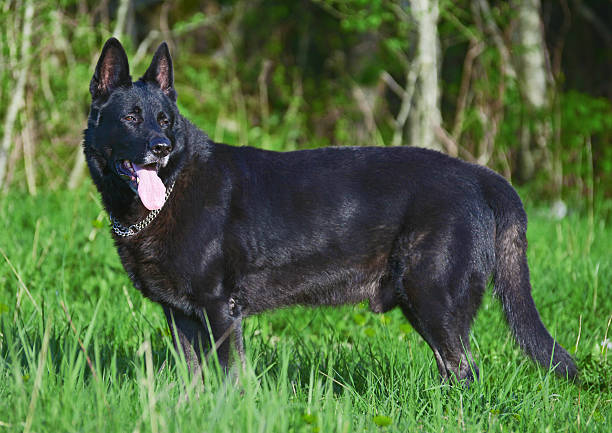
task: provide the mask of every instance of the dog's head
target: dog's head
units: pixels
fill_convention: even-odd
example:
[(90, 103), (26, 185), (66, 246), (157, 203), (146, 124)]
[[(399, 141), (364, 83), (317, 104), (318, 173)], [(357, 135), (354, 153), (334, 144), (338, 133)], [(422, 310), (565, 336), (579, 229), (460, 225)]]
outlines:
[(182, 121), (176, 105), (176, 92), (174, 88), (172, 60), (166, 42), (159, 46), (147, 71), (138, 81), (132, 82), (126, 53), (119, 41), (113, 37), (105, 43), (90, 84), (92, 101), (84, 145), (88, 164), (94, 181), (100, 190), (106, 202), (126, 204), (138, 195), (143, 205), (150, 210), (162, 208), (165, 200), (166, 184), (171, 171), (170, 166), (176, 166), (176, 155), (181, 152), (182, 140), (180, 140)]

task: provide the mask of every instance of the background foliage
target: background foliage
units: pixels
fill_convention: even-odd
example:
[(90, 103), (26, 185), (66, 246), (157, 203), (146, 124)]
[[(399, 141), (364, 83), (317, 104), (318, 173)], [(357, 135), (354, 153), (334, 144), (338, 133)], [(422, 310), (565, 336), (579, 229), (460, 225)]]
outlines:
[[(112, 35), (119, 36), (128, 49), (134, 79), (145, 69), (156, 44), (167, 39), (174, 54), (180, 109), (213, 138), (234, 144), (284, 150), (331, 145), (411, 145), (408, 125), (402, 117), (403, 98), (408, 91), (418, 35), (410, 3), (389, 0), (203, 1), (58, 1), (4, 0), (0, 9), (0, 114), (6, 171), (0, 181), (3, 189), (36, 190), (79, 186), (84, 180), (84, 167), (79, 147), (89, 105), (88, 84), (103, 41)], [(608, 0), (542, 0), (540, 16), (545, 44), (539, 47), (546, 57), (547, 101), (544, 110), (530, 108), (519, 71), (521, 56), (527, 49), (518, 42), (520, 34), (518, 2), (476, 0), (443, 1), (439, 2), (440, 98), (442, 150), (490, 166), (518, 183), (528, 183), (534, 196), (579, 201), (585, 196), (611, 196), (612, 162), (612, 85), (608, 77), (612, 75), (612, 8)], [(522, 137), (531, 133), (544, 134), (545, 148), (522, 148)], [(526, 173), (521, 167), (522, 154), (533, 154), (535, 170)]]

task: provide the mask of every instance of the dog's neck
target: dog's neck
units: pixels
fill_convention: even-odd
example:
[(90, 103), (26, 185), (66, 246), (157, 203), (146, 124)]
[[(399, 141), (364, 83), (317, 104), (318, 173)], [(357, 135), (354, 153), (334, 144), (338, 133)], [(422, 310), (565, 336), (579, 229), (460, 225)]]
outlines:
[(125, 226), (116, 218), (110, 213), (110, 218), (112, 226), (112, 231), (117, 235), (121, 237), (130, 237), (135, 235), (149, 226), (163, 209), (167, 202), (174, 187), (174, 183), (166, 188), (165, 202), (161, 209), (150, 210), (145, 217), (136, 223)]

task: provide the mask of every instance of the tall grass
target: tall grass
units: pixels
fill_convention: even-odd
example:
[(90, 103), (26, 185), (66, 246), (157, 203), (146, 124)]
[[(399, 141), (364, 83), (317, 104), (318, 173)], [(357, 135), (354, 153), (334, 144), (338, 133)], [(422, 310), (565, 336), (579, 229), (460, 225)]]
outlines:
[(318, 309), (292, 308), (246, 319), (247, 366), (236, 381), (222, 376), (213, 362), (205, 371), (204, 382), (192, 381), (171, 343), (161, 309), (134, 290), (122, 269), (109, 236), (105, 217), (91, 185), (74, 193), (58, 192), (36, 197), (13, 193), (0, 202), (0, 309), (0, 431), (124, 431), (155, 432), (180, 431), (232, 432), (467, 431), (610, 431), (612, 427), (612, 357), (601, 343), (611, 338), (612, 301), (610, 297), (612, 232), (596, 212), (590, 229), (587, 217), (575, 214), (557, 222), (538, 209), (530, 209), (529, 253), (536, 304), (550, 332), (577, 357), (583, 381), (579, 386), (562, 380), (533, 365), (518, 349), (505, 324), (498, 303), (487, 294), (474, 326), (471, 342), (483, 379), (467, 389), (440, 383), (431, 351), (397, 311), (378, 316), (370, 313), (365, 305)]

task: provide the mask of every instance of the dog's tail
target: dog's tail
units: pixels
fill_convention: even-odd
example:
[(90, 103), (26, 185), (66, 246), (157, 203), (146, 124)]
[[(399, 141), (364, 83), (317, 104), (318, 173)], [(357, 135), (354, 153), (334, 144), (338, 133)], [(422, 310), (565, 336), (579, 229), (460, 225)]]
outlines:
[(534, 360), (546, 368), (553, 368), (555, 372), (561, 376), (573, 379), (577, 377), (578, 370), (571, 356), (549, 333), (542, 322), (531, 295), (531, 287), (526, 254), (527, 244), (526, 234), (527, 217), (518, 194), (500, 175), (487, 175), (482, 187), (486, 198), (495, 215), (496, 224), (495, 247), (494, 294), (500, 298), (507, 320), (520, 347)]

